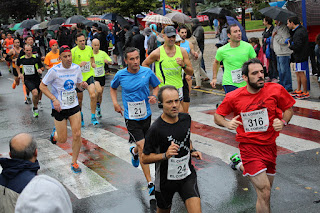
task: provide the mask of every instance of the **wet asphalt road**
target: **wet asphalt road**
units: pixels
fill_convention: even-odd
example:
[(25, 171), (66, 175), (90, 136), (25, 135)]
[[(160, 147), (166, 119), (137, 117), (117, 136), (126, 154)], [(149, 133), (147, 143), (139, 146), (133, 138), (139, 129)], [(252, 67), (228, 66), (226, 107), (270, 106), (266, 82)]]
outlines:
[[(103, 116), (100, 126), (94, 127), (89, 124), (90, 112), (88, 95), (85, 91), (83, 110), (85, 117), (86, 126), (83, 131), (83, 135), (89, 142), (84, 145), (80, 159), (84, 165), (97, 174), (101, 180), (110, 182), (115, 189), (105, 193), (95, 193), (80, 199), (72, 190), (72, 186), (66, 186), (72, 201), (74, 212), (155, 212), (155, 201), (148, 196), (144, 177), (141, 171), (135, 168), (122, 157), (107, 149), (100, 148), (103, 146), (94, 146), (95, 140), (103, 140), (103, 136), (99, 136), (98, 132), (107, 130), (125, 139), (126, 134), (114, 129), (124, 126), (123, 118), (114, 111), (109, 94), (109, 86), (113, 75), (108, 75), (102, 108)], [(313, 213), (320, 212), (320, 203), (313, 203), (320, 199), (320, 170), (319, 166), (320, 162), (319, 147), (315, 145), (305, 151), (292, 151), (279, 155), (277, 161), (277, 173), (272, 189), (271, 206), (272, 212), (278, 212)], [(193, 161), (197, 169), (199, 187), (203, 212), (233, 213), (238, 212), (255, 212), (255, 203), (256, 197), (254, 189), (250, 182), (239, 173), (231, 170), (224, 160), (210, 153), (204, 155), (205, 162)], [(4, 155), (9, 150), (8, 143), (11, 137), (20, 132), (29, 132), (38, 140), (47, 140), (53, 126), (53, 120), (50, 115), (51, 107), (47, 98), (43, 97), (39, 118), (33, 118), (31, 112), (31, 105), (25, 105), (23, 101), (23, 93), (20, 85), (13, 91), (11, 87), (13, 76), (7, 73), (5, 65), (1, 62), (0, 67), (3, 75), (0, 79), (0, 154)], [(204, 107), (215, 109), (215, 105), (223, 100), (223, 96), (221, 91), (206, 92), (192, 91), (190, 112), (200, 111)], [(58, 165), (48, 169), (45, 162), (39, 159), (41, 166), (40, 173), (50, 175), (64, 183), (63, 176), (63, 170)], [(310, 114), (309, 119), (311, 119), (310, 125), (318, 124), (318, 127), (312, 127), (314, 136), (319, 136), (320, 118), (311, 116), (319, 116), (319, 111)], [(172, 212), (187, 212), (179, 196), (175, 195), (173, 203)], [(152, 106), (153, 120), (161, 114), (156, 106)], [(78, 184), (79, 191), (89, 188), (90, 186)], [(220, 148), (211, 146), (219, 152), (231, 152)], [(320, 144), (320, 138), (313, 138), (313, 144)], [(62, 146), (56, 146), (53, 148), (68, 151), (68, 149)], [(96, 178), (88, 177), (94, 186)], [(125, 155), (129, 155), (128, 150), (119, 150)], [(205, 115), (207, 120), (211, 120), (212, 116)], [(319, 102), (309, 102), (311, 103), (319, 106)], [(121, 143), (115, 139), (112, 143)], [(202, 132), (208, 131), (203, 128)], [(121, 97), (120, 92), (117, 97)], [(300, 137), (298, 132), (296, 137)], [(301, 139), (301, 143), (306, 142)], [(198, 144), (200, 148), (201, 140)], [(43, 149), (39, 148), (39, 153)], [(207, 151), (199, 149), (203, 152)]]

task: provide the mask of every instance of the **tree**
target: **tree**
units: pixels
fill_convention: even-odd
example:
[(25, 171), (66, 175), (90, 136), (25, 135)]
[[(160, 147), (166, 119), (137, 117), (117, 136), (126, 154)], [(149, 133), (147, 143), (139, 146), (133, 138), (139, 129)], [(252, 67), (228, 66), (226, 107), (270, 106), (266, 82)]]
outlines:
[(61, 17), (67, 18), (77, 14), (77, 10), (76, 7), (69, 2), (60, 2)]

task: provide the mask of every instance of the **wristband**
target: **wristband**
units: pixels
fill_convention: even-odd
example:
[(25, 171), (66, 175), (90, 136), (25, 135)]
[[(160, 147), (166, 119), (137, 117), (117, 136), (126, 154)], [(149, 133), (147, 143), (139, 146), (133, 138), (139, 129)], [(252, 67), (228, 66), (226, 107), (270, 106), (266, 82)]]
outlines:
[(163, 152), (163, 157), (162, 158), (163, 160), (167, 160), (168, 159), (166, 155), (166, 151), (164, 154)]
[(54, 98), (52, 101), (52, 103), (58, 99)]
[(284, 126), (287, 126), (288, 124), (284, 119), (280, 120), (284, 123)]
[(194, 148), (190, 150), (190, 154), (191, 153), (198, 151)]
[(157, 99), (158, 98), (154, 95), (150, 95), (153, 96)]
[(185, 64), (183, 68), (184, 69), (188, 66)]

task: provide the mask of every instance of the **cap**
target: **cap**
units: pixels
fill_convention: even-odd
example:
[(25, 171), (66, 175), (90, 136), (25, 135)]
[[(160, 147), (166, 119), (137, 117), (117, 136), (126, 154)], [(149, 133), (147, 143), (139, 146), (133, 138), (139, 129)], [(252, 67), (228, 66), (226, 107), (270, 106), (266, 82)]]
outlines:
[(175, 42), (179, 42), (183, 40), (182, 39), (177, 33)]
[(172, 26), (167, 26), (166, 28), (165, 26), (164, 32), (168, 38), (169, 37), (176, 36), (176, 29)]
[(68, 45), (64, 45), (62, 46), (61, 46), (59, 50), (59, 54), (62, 54), (64, 52), (71, 52), (71, 51)]
[(58, 43), (55, 39), (51, 39), (49, 42), (49, 47), (51, 48), (54, 44), (58, 44)]
[(152, 32), (150, 27), (146, 27), (144, 30), (144, 34), (149, 36)]

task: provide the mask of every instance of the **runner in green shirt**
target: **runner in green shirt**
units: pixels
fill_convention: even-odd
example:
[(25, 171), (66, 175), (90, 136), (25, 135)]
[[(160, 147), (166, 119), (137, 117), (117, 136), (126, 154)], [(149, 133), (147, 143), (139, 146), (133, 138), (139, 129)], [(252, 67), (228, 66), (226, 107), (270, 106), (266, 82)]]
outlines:
[[(96, 92), (94, 81), (94, 68), (96, 68), (95, 59), (94, 61), (93, 51), (91, 47), (85, 45), (85, 36), (81, 33), (80, 33), (76, 35), (76, 44), (78, 45), (71, 50), (72, 56), (72, 62), (80, 66), (82, 71), (83, 81), (86, 81), (88, 85), (87, 89), (89, 93), (90, 97), (91, 115), (91, 122), (94, 126), (95, 125), (99, 124), (98, 120), (97, 120), (95, 115), (97, 99), (95, 92)], [(83, 92), (77, 89), (77, 94), (80, 107), (81, 108), (82, 107), (83, 93)], [(84, 126), (83, 114), (81, 111), (81, 125)]]
[(241, 31), (239, 27), (236, 24), (228, 26), (227, 32), (230, 42), (227, 44), (219, 48), (217, 51), (213, 65), (213, 79), (210, 84), (215, 89), (217, 80), (217, 75), (219, 68), (220, 63), (222, 60), (224, 68), (224, 72), (222, 82), (222, 84), (226, 93), (230, 92), (240, 87), (246, 86), (246, 82), (243, 80), (242, 75), (241, 68), (244, 62), (248, 61), (248, 60), (256, 57), (256, 54), (252, 46), (248, 43), (241, 40)]

